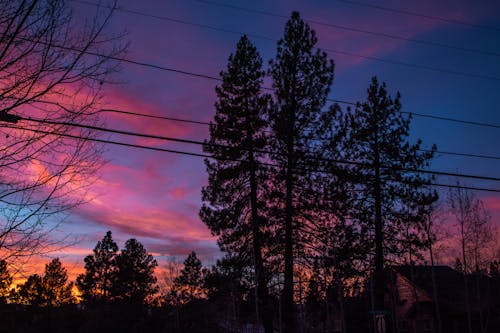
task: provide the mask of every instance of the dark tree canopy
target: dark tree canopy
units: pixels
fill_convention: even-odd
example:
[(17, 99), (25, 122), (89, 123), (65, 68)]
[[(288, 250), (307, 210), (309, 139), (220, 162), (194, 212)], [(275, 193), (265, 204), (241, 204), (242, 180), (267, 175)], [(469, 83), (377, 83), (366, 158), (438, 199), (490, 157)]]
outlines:
[(314, 224), (314, 208), (317, 197), (315, 178), (311, 171), (316, 167), (318, 158), (315, 147), (314, 129), (322, 121), (321, 110), (325, 103), (333, 78), (334, 66), (333, 61), (329, 60), (326, 53), (316, 48), (317, 38), (315, 32), (300, 17), (295, 11), (286, 24), (284, 36), (278, 43), (277, 55), (270, 63), (270, 72), (275, 90), (275, 106), (269, 116), (273, 134), (272, 150), (281, 153), (272, 155), (272, 162), (278, 165), (273, 172), (272, 182), (274, 191), (271, 197), (271, 204), (275, 208), (272, 218), (276, 219), (279, 243), (283, 244), (284, 270), (283, 311), (283, 321), (285, 332), (295, 332), (293, 303), (294, 285), (293, 281), (294, 267), (294, 256), (303, 249), (304, 232), (308, 224)]
[(174, 279), (174, 284), (179, 292), (183, 303), (202, 297), (204, 295), (203, 282), (204, 276), (201, 261), (197, 257), (195, 252), (193, 250), (188, 256), (185, 260), (183, 269), (181, 271), (179, 276)]
[(110, 297), (110, 289), (115, 277), (117, 268), (115, 262), (118, 250), (117, 244), (113, 241), (111, 231), (108, 231), (102, 240), (98, 242), (93, 251), (93, 254), (85, 257), (85, 272), (77, 277), (76, 285), (82, 294), (83, 300), (88, 301), (101, 299), (102, 300), (108, 300)]
[(45, 305), (44, 288), (42, 278), (39, 274), (33, 274), (28, 277), (25, 283), (20, 285), (17, 290), (12, 292), (11, 297), (17, 303), (26, 305), (39, 306)]
[[(384, 252), (388, 255), (400, 255), (406, 251), (407, 242), (412, 242), (414, 246), (421, 247), (424, 228), (424, 213), (437, 198), (436, 193), (429, 188), (431, 177), (413, 171), (428, 167), (434, 154), (435, 147), (429, 152), (423, 151), (420, 138), (414, 143), (410, 142), (409, 133), (410, 117), (405, 117), (401, 112), (400, 93), (394, 98), (388, 94), (385, 83), (380, 84), (374, 76), (367, 92), (367, 100), (348, 113), (348, 124), (349, 130), (347, 137), (349, 154), (356, 165), (351, 165), (351, 170), (354, 171), (356, 188), (356, 198), (352, 216), (366, 228), (373, 229), (376, 223), (375, 197), (379, 192), (381, 207), (381, 216), (383, 232), (386, 236), (384, 242)], [(408, 237), (408, 228), (410, 228), (410, 237)]]
[(156, 285), (157, 278), (154, 275), (154, 270), (157, 265), (156, 260), (149, 254), (142, 244), (135, 239), (130, 239), (125, 242), (125, 247), (116, 258), (116, 275), (111, 288), (112, 292), (114, 298), (128, 303), (137, 304), (145, 304), (149, 298), (156, 293), (158, 289)]
[(421, 139), (412, 144), (409, 137), (410, 118), (402, 115), (399, 92), (394, 99), (388, 94), (385, 83), (379, 84), (378, 80), (374, 77), (367, 91), (367, 101), (358, 104), (354, 110), (348, 110), (347, 119), (346, 148), (352, 161), (357, 162), (349, 167), (353, 176), (352, 180), (355, 184), (352, 208), (349, 215), (365, 231), (366, 241), (375, 253), (375, 271), (374, 275), (375, 307), (378, 310), (384, 309), (383, 291), (384, 281), (383, 271), (385, 258), (391, 256), (394, 260), (425, 246), (425, 217), (433, 202), (437, 200), (437, 194), (429, 188), (431, 177), (416, 171), (428, 167), (435, 151), (435, 147), (430, 151), (422, 151), (421, 146)]
[[(203, 206), (200, 212), (201, 218), (214, 234), (219, 237), (218, 242), (223, 250), (242, 252), (252, 249), (252, 205), (251, 196), (255, 196), (255, 207), (261, 216), (263, 205), (262, 200), (265, 171), (258, 163), (263, 157), (262, 151), (266, 146), (266, 138), (264, 130), (266, 126), (265, 115), (269, 107), (270, 97), (261, 93), (261, 86), (264, 75), (262, 68), (262, 61), (256, 49), (244, 35), (238, 43), (235, 54), (230, 54), (227, 70), (221, 72), (222, 84), (216, 87), (217, 99), (214, 120), (210, 127), (210, 139), (204, 144), (204, 151), (211, 153), (214, 159), (205, 161), (209, 179), (208, 185), (202, 189)], [(250, 180), (254, 176), (256, 194), (252, 192)]]
[(43, 277), (37, 274), (29, 276), (25, 283), (19, 286), (17, 290), (12, 292), (11, 296), (14, 301), (20, 304), (49, 307), (57, 307), (69, 304), (75, 303), (75, 298), (72, 293), (73, 283), (68, 283), (68, 278), (67, 271), (62, 265), (59, 259), (55, 258), (48, 264), (46, 264)]
[(76, 285), (82, 293), (82, 297), (85, 301), (90, 302), (101, 301), (99, 302), (122, 301), (128, 304), (145, 304), (151, 296), (157, 292), (156, 279), (154, 275), (154, 270), (157, 265), (156, 260), (149, 254), (142, 244), (135, 239), (130, 239), (125, 243), (125, 247), (119, 254), (117, 244), (113, 241), (111, 231), (108, 231), (102, 240), (98, 242), (92, 254), (85, 258), (85, 273), (78, 276)]
[[(202, 189), (203, 206), (200, 212), (200, 217), (213, 233), (218, 236), (218, 242), (222, 250), (253, 258), (257, 309), (261, 309), (267, 305), (266, 274), (262, 250), (270, 243), (265, 238), (265, 229), (268, 225), (265, 198), (267, 191), (267, 170), (262, 162), (266, 159), (267, 138), (265, 130), (267, 126), (266, 116), (269, 110), (271, 98), (260, 91), (265, 72), (262, 69), (262, 59), (247, 37), (243, 36), (239, 41), (235, 53), (230, 55), (227, 70), (221, 72), (222, 84), (216, 88), (217, 97), (215, 117), (210, 129), (210, 139), (204, 144), (204, 150), (211, 153), (214, 159), (205, 161), (209, 178), (208, 185)], [(263, 318), (267, 332), (272, 332), (272, 325), (268, 310), (259, 310), (257, 316)]]
[(45, 268), (45, 273), (42, 279), (42, 283), (44, 290), (44, 297), (48, 306), (59, 306), (74, 303), (75, 300), (72, 294), (73, 283), (68, 283), (68, 277), (66, 268), (63, 267), (59, 259), (55, 257)]
[(240, 301), (249, 296), (251, 290), (252, 274), (250, 270), (251, 264), (247, 262), (240, 256), (235, 256), (227, 255), (221, 259), (217, 260), (217, 263), (211, 269), (207, 271), (204, 277), (204, 286), (207, 291), (207, 298), (229, 302)]
[(0, 260), (0, 304), (6, 302), (11, 287), (12, 281), (12, 277), (8, 269), (7, 262), (4, 260)]

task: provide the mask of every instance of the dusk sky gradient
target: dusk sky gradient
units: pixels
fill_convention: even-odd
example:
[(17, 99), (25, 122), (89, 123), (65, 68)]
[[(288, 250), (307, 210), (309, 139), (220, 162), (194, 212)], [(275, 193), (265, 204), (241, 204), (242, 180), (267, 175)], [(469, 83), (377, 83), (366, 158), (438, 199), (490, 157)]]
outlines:
[[(492, 0), (474, 1), (453, 0), (431, 1), (365, 1), (377, 5), (462, 21), (491, 28), (478, 28), (360, 6), (346, 1), (237, 1), (219, 0), (224, 3), (289, 16), (292, 10), (298, 10), (304, 19), (464, 48), (487, 51), (497, 55), (488, 55), (348, 31), (311, 23), (318, 36), (320, 48), (441, 69), (443, 72), (382, 62), (328, 51), (335, 62), (335, 80), (329, 98), (350, 101), (363, 101), (371, 77), (375, 75), (387, 83), (390, 93), (401, 92), (403, 111), (475, 121), (500, 125), (499, 101), (500, 78), (500, 2)], [(105, 157), (108, 162), (101, 172), (100, 178), (90, 189), (94, 199), (73, 211), (61, 227), (60, 234), (70, 233), (80, 242), (55, 254), (74, 272), (81, 270), (84, 258), (109, 229), (121, 248), (128, 238), (137, 238), (147, 249), (158, 257), (160, 266), (170, 257), (175, 256), (181, 261), (194, 249), (207, 265), (220, 255), (214, 238), (198, 216), (201, 200), (201, 188), (208, 181), (202, 158), (107, 145)], [(120, 0), (109, 30), (116, 32), (126, 31), (130, 46), (125, 58), (216, 77), (226, 67), (228, 56), (233, 52), (240, 36), (234, 33), (217, 31), (206, 26), (245, 33), (257, 47), (266, 65), (276, 52), (276, 42), (257, 38), (256, 34), (277, 40), (282, 36), (286, 19), (219, 6), (195, 0), (149, 1)], [(115, 79), (121, 83), (104, 87), (105, 107), (156, 115), (210, 121), (214, 113), (215, 81), (125, 63)], [(481, 127), (423, 118), (415, 116), (411, 124), (411, 138), (423, 138), (425, 148), (435, 144), (442, 151), (500, 156), (500, 129)], [(208, 126), (158, 120), (113, 113), (103, 114), (107, 127), (157, 135), (199, 140), (207, 138)], [(500, 160), (438, 155), (431, 166), (435, 170), (499, 177)], [(106, 134), (106, 138), (123, 142), (201, 153), (201, 146)], [(496, 225), (500, 225), (500, 193), (477, 192), (487, 206)], [(96, 12), (97, 8), (88, 3), (73, 1), (69, 2), (76, 14)], [(463, 180), (464, 185), (500, 189), (499, 182)], [(132, 14), (129, 10), (170, 18), (162, 19)], [(490, 78), (443, 73), (447, 71), (471, 73)], [(439, 177), (439, 183), (454, 183), (454, 179)], [(205, 26), (201, 27), (181, 23), (176, 20)]]

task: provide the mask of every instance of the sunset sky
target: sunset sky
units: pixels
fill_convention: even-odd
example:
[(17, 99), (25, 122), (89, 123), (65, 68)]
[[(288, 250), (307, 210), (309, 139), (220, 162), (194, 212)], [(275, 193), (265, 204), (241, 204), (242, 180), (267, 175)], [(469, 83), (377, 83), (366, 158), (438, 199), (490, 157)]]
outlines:
[[(375, 75), (387, 83), (390, 92), (401, 91), (404, 111), (500, 125), (500, 115), (498, 97), (500, 89), (500, 4), (497, 0), (467, 1), (452, 0), (432, 1), (363, 1), (380, 7), (368, 7), (354, 1), (236, 1), (222, 0), (217, 4), (196, 0), (146, 1), (120, 0), (110, 28), (115, 32), (126, 31), (130, 46), (125, 58), (137, 61), (215, 77), (226, 65), (229, 54), (233, 51), (241, 33), (247, 33), (260, 52), (265, 64), (275, 55), (276, 41), (282, 36), (286, 19), (293, 10), (298, 10), (317, 32), (320, 48), (326, 49), (336, 65), (334, 83), (329, 98), (348, 101), (363, 100), (371, 77)], [(208, 265), (220, 254), (215, 241), (198, 217), (201, 187), (208, 181), (202, 158), (113, 146), (109, 145), (104, 157), (110, 162), (101, 170), (100, 180), (90, 189), (95, 199), (73, 211), (61, 228), (61, 234), (69, 233), (80, 242), (56, 254), (74, 271), (83, 265), (83, 258), (110, 229), (120, 247), (128, 238), (136, 238), (158, 257), (161, 266), (168, 257), (174, 256), (181, 260), (194, 249)], [(114, 78), (121, 83), (104, 87), (106, 107), (135, 112), (203, 121), (210, 121), (214, 113), (215, 81), (152, 68), (124, 63), (121, 72)], [(500, 129), (462, 124), (415, 116), (411, 124), (412, 138), (422, 138), (426, 147), (436, 144), (439, 151), (500, 156)], [(206, 139), (208, 131), (206, 126), (159, 120), (110, 113), (105, 115), (107, 127), (152, 134), (198, 140)], [(452, 156), (439, 154), (431, 167), (435, 170), (499, 177), (500, 160)], [(199, 146), (111, 135), (112, 140), (193, 152), (202, 152)], [(476, 192), (486, 204), (496, 225), (500, 225), (500, 193)], [(70, 1), (76, 13), (93, 13), (97, 8), (89, 1)], [(499, 182), (463, 180), (465, 185), (500, 189)], [(387, 11), (380, 6), (422, 14), (418, 16)], [(438, 178), (440, 183), (453, 183), (454, 179)], [(219, 5), (226, 4), (248, 8), (244, 10)], [(379, 34), (375, 35), (351, 30), (361, 30)], [(427, 16), (440, 17), (448, 20), (431, 19)], [(453, 20), (468, 24), (449, 23)]]

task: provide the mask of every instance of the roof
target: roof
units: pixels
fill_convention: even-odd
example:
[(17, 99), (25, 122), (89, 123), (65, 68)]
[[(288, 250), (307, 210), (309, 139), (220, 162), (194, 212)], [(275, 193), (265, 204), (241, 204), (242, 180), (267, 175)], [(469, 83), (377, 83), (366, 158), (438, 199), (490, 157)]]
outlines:
[[(447, 266), (437, 266), (415, 265), (412, 268), (409, 264), (408, 265), (393, 266), (392, 270), (406, 278), (410, 282), (415, 284), (418, 288), (423, 290), (433, 297), (432, 269), (434, 269), (434, 274), (436, 282), (438, 301), (449, 308), (450, 310), (463, 308), (466, 303), (466, 292), (464, 274)], [(467, 274), (467, 285), (469, 292), (469, 300), (472, 307), (475, 308), (488, 306), (500, 302), (500, 282), (482, 274)]]

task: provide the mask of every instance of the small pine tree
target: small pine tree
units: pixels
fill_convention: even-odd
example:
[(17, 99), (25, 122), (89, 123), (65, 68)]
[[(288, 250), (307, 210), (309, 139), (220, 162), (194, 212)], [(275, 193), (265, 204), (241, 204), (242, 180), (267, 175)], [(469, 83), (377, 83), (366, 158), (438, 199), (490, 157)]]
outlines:
[(45, 268), (45, 273), (42, 279), (45, 303), (48, 306), (55, 307), (74, 303), (75, 299), (72, 292), (73, 283), (67, 283), (68, 279), (67, 270), (62, 265), (59, 259), (55, 257)]
[(26, 305), (36, 306), (40, 306), (45, 305), (45, 293), (43, 284), (43, 280), (41, 276), (37, 274), (34, 274), (29, 276), (24, 284), (18, 285), (18, 289), (11, 291), (11, 297), (16, 303)]
[(201, 297), (204, 295), (203, 286), (203, 274), (202, 265), (201, 261), (197, 258), (196, 254), (193, 250), (188, 256), (184, 262), (184, 267), (181, 271), (179, 276), (175, 278), (174, 283), (178, 290), (180, 290), (183, 303), (186, 303), (190, 301)]
[(7, 262), (4, 260), (0, 260), (0, 304), (6, 302), (10, 291), (10, 287), (12, 283), (12, 277), (9, 271), (8, 272)]
[(75, 302), (75, 298), (72, 293), (73, 284), (68, 282), (68, 277), (66, 269), (62, 265), (59, 259), (55, 258), (50, 263), (45, 265), (45, 271), (43, 276), (36, 274), (29, 276), (25, 283), (18, 286), (17, 290), (11, 292), (11, 298), (16, 302), (20, 304), (36, 306), (55, 307), (71, 304)]
[(460, 258), (457, 257), (455, 260), (454, 266), (455, 267), (453, 268), (459, 272), (463, 273), (464, 271), (464, 269), (461, 261)]

